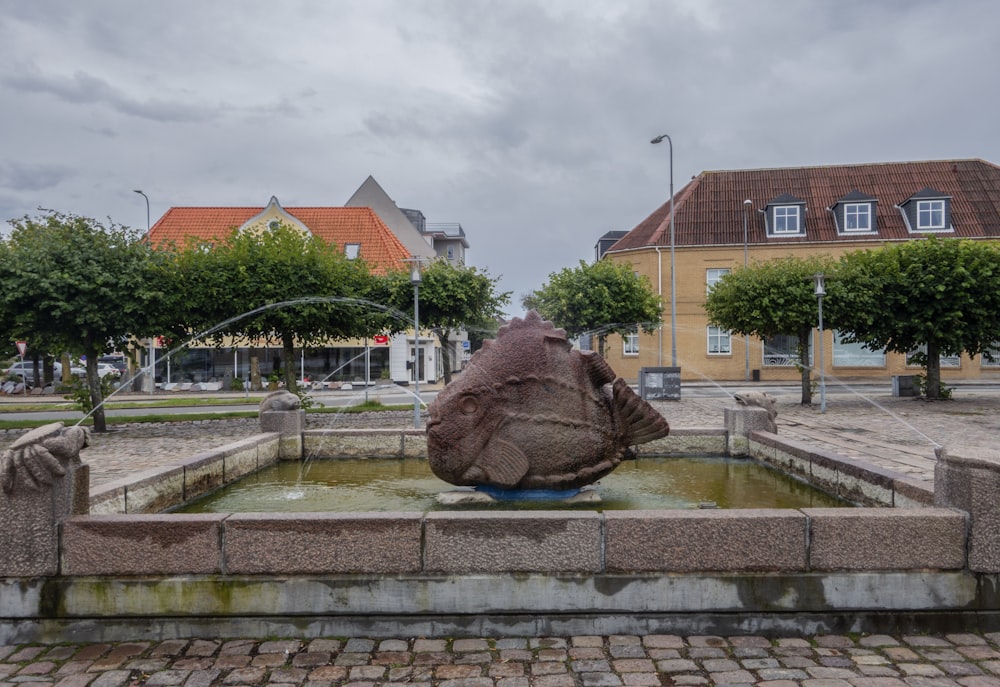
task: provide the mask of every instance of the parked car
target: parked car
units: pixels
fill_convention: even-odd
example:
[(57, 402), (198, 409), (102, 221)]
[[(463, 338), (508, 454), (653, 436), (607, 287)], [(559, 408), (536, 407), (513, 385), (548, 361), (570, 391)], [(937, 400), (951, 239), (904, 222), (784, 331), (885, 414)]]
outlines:
[(111, 375), (115, 377), (120, 376), (120, 370), (110, 363), (98, 362), (98, 375), (102, 378), (108, 375)]
[[(23, 381), (29, 385), (34, 386), (34, 366), (32, 361), (17, 361), (4, 371), (5, 377), (14, 377)], [(62, 378), (62, 364), (56, 361), (53, 365), (53, 379), (59, 382)], [(70, 369), (71, 374), (78, 377), (85, 377), (86, 371), (83, 367), (72, 366)], [(39, 365), (40, 373), (42, 366)]]
[(98, 362), (111, 365), (121, 373), (127, 370), (128, 366), (126, 358), (123, 354), (108, 354), (98, 358)]

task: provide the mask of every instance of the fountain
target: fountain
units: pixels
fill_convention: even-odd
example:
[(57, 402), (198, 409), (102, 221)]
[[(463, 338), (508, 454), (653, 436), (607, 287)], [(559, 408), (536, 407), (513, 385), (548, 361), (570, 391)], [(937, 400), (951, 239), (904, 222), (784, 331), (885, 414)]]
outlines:
[[(159, 511), (271, 462), (300, 459), (324, 442), (366, 455), (421, 456), (435, 451), (431, 438), (413, 430), (305, 430), (300, 409), (286, 397), (273, 397), (261, 411), (262, 432), (233, 444), (183, 459), (163, 470), (98, 490), (88, 505), (87, 466), (73, 448), (87, 450), (72, 428), (50, 427), (22, 440), (0, 459), (4, 480), (0, 503), (0, 644), (76, 640), (104, 641), (191, 636), (470, 636), (670, 633), (779, 635), (1000, 627), (1000, 517), (993, 496), (1000, 487), (1000, 457), (995, 452), (955, 447), (940, 450), (934, 493), (903, 477), (777, 435), (766, 408), (747, 405), (726, 408), (725, 427), (676, 429), (639, 447), (653, 452), (704, 452), (745, 456), (774, 465), (865, 506), (856, 508), (469, 511), (173, 514)], [(515, 474), (564, 474), (564, 467), (522, 470), (516, 458), (506, 467), (475, 466), (493, 482), (521, 486)], [(592, 466), (610, 459), (603, 450)]]

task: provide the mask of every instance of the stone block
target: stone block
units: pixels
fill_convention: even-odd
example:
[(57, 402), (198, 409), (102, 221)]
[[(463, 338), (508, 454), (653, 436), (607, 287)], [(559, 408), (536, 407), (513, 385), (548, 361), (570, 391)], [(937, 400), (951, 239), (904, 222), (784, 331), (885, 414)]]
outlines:
[(727, 446), (728, 454), (734, 456), (742, 456), (749, 454), (749, 440), (751, 433), (756, 431), (773, 432), (774, 425), (767, 409), (760, 407), (737, 406), (724, 408), (724, 421), (727, 434)]
[(984, 448), (968, 446), (939, 447), (936, 451), (938, 460), (935, 469), (935, 506), (955, 508), (968, 513), (970, 521), (968, 565), (972, 571), (995, 573), (1000, 572), (1000, 500), (996, 497), (1000, 490), (1000, 452)]
[(399, 429), (371, 429), (369, 430), (341, 430), (331, 431), (315, 430), (304, 433), (304, 455), (310, 458), (364, 457), (369, 458), (398, 458), (402, 456), (403, 436)]
[(810, 569), (814, 571), (843, 570), (869, 570), (960, 569), (964, 567), (966, 519), (964, 515), (953, 510), (934, 508), (903, 509), (895, 508), (814, 508), (801, 511), (809, 518)]
[[(261, 467), (259, 459), (259, 449), (262, 437), (259, 436), (227, 445), (224, 450), (223, 454), (225, 483), (229, 483), (247, 474), (254, 472)], [(268, 435), (268, 443), (274, 443), (274, 455), (277, 456), (278, 435)]]
[(183, 460), (178, 465), (184, 470), (183, 499), (186, 502), (217, 489), (225, 484), (225, 466), (222, 452), (216, 451), (208, 451)]
[(173, 466), (168, 468), (146, 471), (139, 478), (132, 481), (126, 488), (126, 512), (130, 514), (151, 513), (159, 513), (167, 509), (183, 504), (184, 472), (183, 467)]
[(221, 572), (221, 530), (226, 514), (151, 514), (133, 515), (80, 516), (68, 519), (63, 523), (62, 546), (63, 575), (143, 575), (216, 574)]
[(601, 568), (601, 514), (594, 512), (508, 511), (498, 512), (442, 512), (427, 513), (424, 524), (424, 567), (427, 572), (464, 573), (550, 572), (599, 572)]
[(727, 455), (727, 434), (725, 430), (720, 428), (671, 428), (670, 435), (633, 447), (638, 455)]
[(402, 434), (403, 442), (402, 454), (404, 458), (419, 458), (426, 459), (428, 454), (427, 434), (421, 430), (407, 430)]
[(94, 515), (121, 514), (126, 513), (126, 501), (127, 485), (131, 483), (131, 477), (103, 484), (93, 488), (90, 493), (90, 504), (89, 513)]
[(777, 509), (733, 509), (729, 510), (611, 511), (605, 512), (606, 566), (608, 572), (694, 572), (698, 571), (751, 572), (804, 571), (807, 563), (806, 548), (807, 519), (800, 511)]
[(226, 572), (230, 574), (267, 574), (360, 573), (392, 574), (418, 572), (421, 566), (421, 513), (307, 513), (299, 514), (243, 513), (231, 515), (225, 524), (225, 550)]

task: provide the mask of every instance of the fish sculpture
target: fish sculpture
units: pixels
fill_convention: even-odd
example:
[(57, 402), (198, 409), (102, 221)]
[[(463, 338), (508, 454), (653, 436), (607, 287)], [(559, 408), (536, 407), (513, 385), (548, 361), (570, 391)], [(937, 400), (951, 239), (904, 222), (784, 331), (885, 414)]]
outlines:
[(443, 480), (459, 486), (481, 486), (502, 489), (573, 489), (592, 483), (612, 471), (623, 459), (634, 457), (630, 446), (664, 437), (669, 433), (668, 421), (629, 387), (596, 352), (573, 350), (564, 332), (532, 310), (522, 319), (517, 317), (499, 330), (496, 340), (485, 341), (457, 378), (447, 385), (430, 405), (427, 426), (428, 460), (432, 471)]

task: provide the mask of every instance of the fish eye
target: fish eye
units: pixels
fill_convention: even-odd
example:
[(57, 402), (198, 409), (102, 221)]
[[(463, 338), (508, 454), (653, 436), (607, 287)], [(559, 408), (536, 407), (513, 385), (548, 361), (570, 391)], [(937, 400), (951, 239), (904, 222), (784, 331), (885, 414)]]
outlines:
[(476, 398), (470, 396), (466, 396), (460, 401), (459, 406), (461, 412), (467, 415), (473, 414), (478, 411), (479, 404)]

